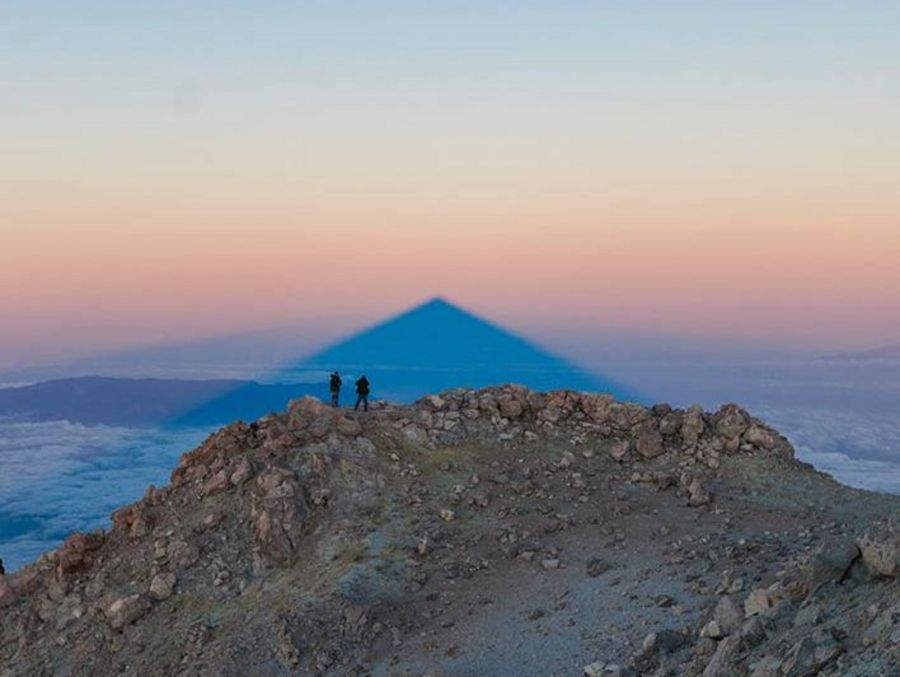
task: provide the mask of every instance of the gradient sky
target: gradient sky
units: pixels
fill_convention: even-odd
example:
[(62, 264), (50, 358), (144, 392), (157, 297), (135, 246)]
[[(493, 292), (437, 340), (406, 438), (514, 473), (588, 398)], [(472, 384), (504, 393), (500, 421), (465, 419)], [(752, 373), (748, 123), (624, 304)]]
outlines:
[(208, 2), (4, 1), (0, 13), (0, 365), (333, 317), (365, 322), (439, 293), (511, 326), (582, 332), (628, 331), (725, 337), (826, 348), (860, 348), (900, 341), (900, 3), (894, 2)]

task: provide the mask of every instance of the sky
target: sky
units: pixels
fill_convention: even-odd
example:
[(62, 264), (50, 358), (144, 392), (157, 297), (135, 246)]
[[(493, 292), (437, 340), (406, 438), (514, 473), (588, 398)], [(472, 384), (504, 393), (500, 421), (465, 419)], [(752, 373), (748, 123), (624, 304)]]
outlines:
[(900, 341), (900, 4), (893, 2), (279, 2), (134, 2), (5, 0), (0, 13), (0, 366), (310, 322), (351, 326), (372, 321), (438, 293), (512, 327), (567, 334), (626, 332), (748, 340), (825, 350), (866, 348)]

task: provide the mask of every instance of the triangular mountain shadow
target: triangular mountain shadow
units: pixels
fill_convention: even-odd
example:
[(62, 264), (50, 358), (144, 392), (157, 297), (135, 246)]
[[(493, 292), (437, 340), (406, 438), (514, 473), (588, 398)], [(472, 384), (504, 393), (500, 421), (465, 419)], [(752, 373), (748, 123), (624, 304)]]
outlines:
[(636, 392), (610, 379), (590, 373), (504, 329), (440, 298), (436, 298), (346, 339), (283, 370), (280, 380), (289, 380), (290, 373), (339, 370), (344, 375), (345, 391), (353, 392), (350, 378), (365, 373), (373, 385), (372, 396), (407, 403), (427, 394), (455, 387), (480, 387), (505, 383), (518, 383), (538, 390), (567, 389), (611, 393), (622, 400), (641, 400)]

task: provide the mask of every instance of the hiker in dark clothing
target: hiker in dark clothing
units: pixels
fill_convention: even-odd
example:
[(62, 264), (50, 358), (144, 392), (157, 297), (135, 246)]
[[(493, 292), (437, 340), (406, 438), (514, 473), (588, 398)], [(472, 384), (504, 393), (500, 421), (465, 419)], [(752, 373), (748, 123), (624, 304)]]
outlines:
[(331, 400), (332, 406), (337, 407), (339, 406), (339, 399), (340, 389), (342, 385), (342, 380), (338, 372), (336, 371), (330, 375), (330, 384)]
[(355, 382), (357, 395), (357, 400), (354, 409), (357, 410), (362, 402), (364, 406), (364, 411), (368, 411), (368, 397), (370, 390), (370, 384), (366, 376), (364, 374)]
[(5, 574), (5, 570), (2, 559), (0, 559), (0, 576), (4, 576)]

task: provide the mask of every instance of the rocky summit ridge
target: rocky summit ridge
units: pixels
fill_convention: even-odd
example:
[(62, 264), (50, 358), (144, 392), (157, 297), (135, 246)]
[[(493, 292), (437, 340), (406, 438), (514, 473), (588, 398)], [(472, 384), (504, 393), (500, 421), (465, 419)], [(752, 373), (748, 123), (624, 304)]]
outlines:
[(110, 531), (72, 534), (59, 549), (0, 581), (0, 675), (345, 674), (402, 675), (742, 675), (767, 676), (900, 674), (900, 538), (894, 527), (900, 499), (843, 487), (797, 460), (787, 439), (733, 404), (714, 412), (618, 402), (609, 395), (504, 387), (450, 390), (401, 407), (380, 403), (367, 414), (330, 408), (310, 396), (292, 402), (286, 412), (226, 426), (182, 458), (166, 488), (149, 487), (143, 499), (114, 513)]

